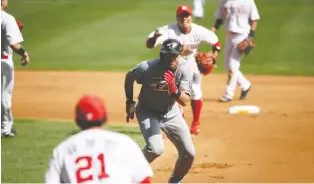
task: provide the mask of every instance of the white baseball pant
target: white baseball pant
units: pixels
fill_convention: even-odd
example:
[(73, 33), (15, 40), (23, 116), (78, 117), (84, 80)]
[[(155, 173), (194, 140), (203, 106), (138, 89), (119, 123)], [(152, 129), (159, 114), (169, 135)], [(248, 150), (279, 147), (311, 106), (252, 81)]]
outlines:
[(12, 97), (12, 93), (14, 85), (14, 74), (13, 61), (7, 60), (1, 60), (1, 111), (1, 132), (2, 134), (6, 134), (10, 133), (13, 125), (13, 118), (11, 109)]
[(248, 34), (242, 34), (228, 33), (228, 34), (225, 40), (224, 56), (224, 60), (225, 68), (229, 75), (229, 78), (227, 84), (225, 88), (225, 94), (224, 96), (230, 99), (232, 99), (234, 95), (234, 92), (238, 83), (240, 87), (242, 90), (246, 90), (250, 87), (251, 83), (246, 79), (240, 70), (241, 58), (242, 55), (239, 53), (236, 46), (239, 43), (246, 38), (247, 38)]

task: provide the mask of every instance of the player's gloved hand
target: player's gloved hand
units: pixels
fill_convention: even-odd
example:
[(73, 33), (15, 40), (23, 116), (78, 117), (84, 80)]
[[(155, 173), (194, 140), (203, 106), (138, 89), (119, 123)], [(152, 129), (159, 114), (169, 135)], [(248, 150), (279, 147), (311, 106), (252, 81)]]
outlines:
[(151, 37), (146, 40), (146, 44), (147, 48), (153, 48), (157, 40), (157, 38), (161, 36), (161, 34), (157, 28), (156, 31), (154, 33), (153, 37)]
[(127, 100), (126, 105), (126, 111), (127, 117), (126, 115), (126, 120), (128, 123), (130, 118), (132, 120), (134, 119), (135, 107), (136, 102), (132, 100)]
[(21, 66), (26, 67), (24, 66), (28, 65), (29, 61), (30, 63), (30, 58), (27, 52), (25, 50), (25, 52), (21, 59)]
[(199, 70), (204, 76), (208, 74), (212, 71), (213, 68), (217, 67), (216, 64), (216, 59), (214, 57), (213, 53), (209, 52), (200, 52), (195, 55), (195, 60), (197, 64)]
[(156, 29), (153, 37), (156, 38), (160, 37), (162, 35), (159, 30), (160, 29)]
[(174, 74), (170, 71), (169, 70), (164, 73), (164, 78), (165, 80), (168, 84), (168, 89), (170, 93), (170, 95), (176, 98), (178, 98), (179, 97), (181, 93), (180, 92), (177, 88), (176, 85), (175, 78)]

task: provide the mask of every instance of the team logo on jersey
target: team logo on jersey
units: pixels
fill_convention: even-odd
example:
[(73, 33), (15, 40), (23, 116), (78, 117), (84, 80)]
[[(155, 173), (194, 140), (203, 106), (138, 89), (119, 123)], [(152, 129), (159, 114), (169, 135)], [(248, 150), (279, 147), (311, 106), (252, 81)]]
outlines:
[(149, 85), (155, 90), (158, 91), (168, 91), (168, 86), (167, 82), (163, 80), (163, 81), (154, 82)]

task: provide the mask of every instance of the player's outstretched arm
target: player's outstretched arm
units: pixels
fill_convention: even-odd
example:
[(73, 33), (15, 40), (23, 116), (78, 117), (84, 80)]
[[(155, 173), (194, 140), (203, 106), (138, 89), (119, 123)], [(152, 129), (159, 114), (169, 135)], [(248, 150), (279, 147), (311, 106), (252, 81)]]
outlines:
[(151, 33), (146, 41), (146, 47), (149, 48), (154, 48), (155, 46), (156, 40), (157, 42), (158, 37), (162, 36), (161, 35), (158, 31), (158, 28), (155, 32)]
[(220, 27), (223, 23), (224, 18), (226, 18), (226, 10), (224, 6), (225, 6), (226, 0), (221, 0), (218, 7), (215, 12), (214, 15), (216, 18), (214, 25), (212, 26), (211, 31), (216, 32)]
[(212, 26), (211, 30), (212, 32), (216, 32), (220, 27), (223, 23), (223, 19), (217, 18), (214, 25)]

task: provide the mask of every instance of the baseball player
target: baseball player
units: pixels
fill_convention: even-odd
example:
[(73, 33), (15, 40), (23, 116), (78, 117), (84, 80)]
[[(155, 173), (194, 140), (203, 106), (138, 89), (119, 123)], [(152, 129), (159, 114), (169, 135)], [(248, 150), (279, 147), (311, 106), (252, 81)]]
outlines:
[[(252, 42), (255, 30), (257, 26), (257, 22), (260, 18), (256, 5), (254, 0), (221, 0), (220, 6), (217, 9), (215, 15), (217, 18), (212, 30), (214, 32), (219, 29), (219, 27), (225, 22), (225, 27), (226, 35), (224, 53), (224, 61), (225, 67), (229, 75), (227, 84), (225, 88), (225, 92), (224, 96), (220, 98), (220, 102), (227, 102), (231, 101), (234, 95), (234, 92), (238, 83), (242, 90), (241, 94), (240, 99), (244, 99), (247, 97), (248, 93), (251, 88), (251, 84), (244, 76), (240, 70), (241, 56), (244, 54), (248, 54), (254, 46)], [(242, 48), (243, 44), (245, 46)]]
[[(187, 105), (190, 99), (191, 93), (192, 73), (190, 70), (190, 63), (179, 56), (183, 49), (182, 43), (174, 39), (168, 39), (163, 42), (159, 58), (142, 62), (128, 72), (125, 79), (126, 108), (127, 122), (134, 117), (134, 111), (136, 111), (136, 116), (142, 133), (146, 142), (143, 152), (147, 160), (151, 163), (162, 154), (164, 148), (161, 130), (165, 133), (169, 139), (177, 148), (179, 155), (173, 172), (169, 180), (170, 183), (179, 183), (188, 172), (192, 165), (195, 155), (195, 151), (190, 132), (188, 127), (180, 111), (179, 104), (183, 106)], [(134, 81), (142, 85), (136, 108), (133, 98), (133, 89)]]
[(111, 184), (122, 183), (127, 184), (138, 183), (149, 183), (153, 173), (149, 164), (143, 155), (139, 146), (130, 138), (125, 135), (105, 130), (101, 128), (107, 121), (108, 117), (106, 109), (103, 102), (99, 97), (91, 95), (84, 95), (78, 102), (76, 106), (76, 118), (75, 120), (81, 131), (62, 142), (53, 150), (53, 154), (51, 158), (50, 163), (45, 175), (45, 183), (55, 184), (58, 183), (98, 183)]
[(20, 43), (23, 42), (23, 38), (17, 23), (16, 19), (11, 15), (3, 10), (8, 6), (8, 0), (1, 0), (1, 85), (1, 137), (12, 137), (16, 135), (16, 131), (12, 128), (13, 126), (13, 120), (11, 108), (12, 94), (14, 83), (14, 76), (13, 55), (13, 51), (22, 57), (21, 64), (23, 67), (29, 63), (30, 59), (27, 51), (22, 47)]
[[(147, 48), (153, 48), (157, 46), (162, 44), (165, 40), (169, 38), (173, 38), (179, 40), (183, 45), (184, 49), (181, 55), (188, 60), (193, 64), (193, 83), (192, 85), (191, 104), (193, 115), (193, 119), (190, 131), (193, 134), (197, 135), (200, 131), (199, 125), (200, 123), (200, 117), (203, 101), (202, 102), (201, 79), (201, 74), (195, 61), (195, 56), (198, 52), (199, 47), (202, 42), (208, 43), (212, 46), (213, 52), (213, 57), (214, 63), (218, 56), (220, 49), (220, 44), (218, 38), (215, 33), (199, 25), (192, 23), (192, 11), (190, 7), (186, 5), (182, 5), (177, 8), (176, 15), (177, 23), (163, 26), (158, 28), (154, 32), (150, 33), (146, 42)], [(205, 75), (210, 72), (206, 73), (202, 73)]]
[(205, 0), (193, 0), (193, 16), (198, 19), (203, 19), (204, 15), (204, 8)]

